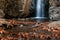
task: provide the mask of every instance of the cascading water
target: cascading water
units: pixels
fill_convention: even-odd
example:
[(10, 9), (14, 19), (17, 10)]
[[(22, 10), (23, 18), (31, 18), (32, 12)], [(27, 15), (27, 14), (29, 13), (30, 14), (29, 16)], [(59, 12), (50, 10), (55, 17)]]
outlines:
[[(44, 21), (48, 19), (48, 15), (47, 15), (48, 13), (46, 13), (46, 10), (48, 10), (45, 8), (46, 7), (46, 4), (45, 4), (46, 0), (37, 0), (37, 4), (36, 4), (36, 14), (35, 17), (33, 17), (32, 19), (36, 20), (38, 22)], [(46, 10), (45, 9), (46, 9)]]
[(37, 4), (36, 11), (36, 18), (41, 18), (39, 19), (44, 18), (46, 17), (44, 17), (45, 13), (44, 10), (45, 12), (44, 7), (45, 7), (44, 0), (37, 0)]
[(37, 4), (36, 13), (36, 17), (40, 17), (41, 16), (40, 12), (41, 14), (41, 0), (37, 0)]

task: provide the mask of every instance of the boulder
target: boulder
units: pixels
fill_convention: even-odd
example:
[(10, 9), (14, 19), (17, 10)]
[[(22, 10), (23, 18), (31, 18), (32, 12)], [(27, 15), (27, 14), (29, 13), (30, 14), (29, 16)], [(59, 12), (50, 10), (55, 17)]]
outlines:
[(56, 29), (60, 29), (60, 21), (53, 21), (55, 22), (51, 22), (48, 24), (49, 28), (53, 28), (51, 29), (55, 28)]

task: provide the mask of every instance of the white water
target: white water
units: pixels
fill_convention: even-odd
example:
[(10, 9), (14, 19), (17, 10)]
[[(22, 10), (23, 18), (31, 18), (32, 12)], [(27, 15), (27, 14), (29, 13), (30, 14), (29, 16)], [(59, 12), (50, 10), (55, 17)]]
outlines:
[(37, 0), (37, 4), (36, 11), (36, 18), (44, 18), (44, 14), (45, 16), (44, 12), (44, 8), (45, 4), (44, 6), (44, 0)]

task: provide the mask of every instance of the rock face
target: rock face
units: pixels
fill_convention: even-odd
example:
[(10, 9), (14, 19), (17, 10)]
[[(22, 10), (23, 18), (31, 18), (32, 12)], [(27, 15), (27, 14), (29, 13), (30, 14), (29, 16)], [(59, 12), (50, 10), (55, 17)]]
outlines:
[[(15, 17), (19, 15), (19, 17), (24, 16), (28, 14), (24, 14), (24, 13), (23, 14), (21, 9), (23, 8), (22, 5), (24, 4), (22, 0), (18, 0), (18, 4), (16, 0), (13, 0), (13, 1), (12, 0), (7, 0), (8, 2), (6, 2), (6, 0), (0, 0), (0, 18), (3, 15), (3, 18), (6, 12), (6, 15), (8, 14), (8, 15), (13, 16)], [(51, 5), (49, 6), (49, 15), (51, 20), (60, 20), (59, 16), (60, 17), (60, 0), (49, 0), (49, 4)], [(33, 8), (31, 7), (31, 10), (32, 10), (31, 12), (33, 11), (32, 9), (35, 7), (35, 5), (33, 5), (34, 6)], [(4, 12), (3, 10), (5, 10)], [(6, 6), (5, 3), (6, 3)], [(34, 0), (33, 0), (34, 1)], [(34, 3), (33, 3), (34, 4)], [(11, 4), (12, 4), (12, 5)], [(8, 11), (8, 12), (7, 12)], [(20, 12), (21, 11), (21, 12)]]
[(5, 15), (2, 9), (0, 9), (0, 18), (3, 18)]
[(19, 12), (18, 2), (15, 0), (16, 1), (12, 0), (7, 0), (6, 2), (5, 0), (5, 4), (4, 8), (5, 6), (4, 10), (5, 16), (9, 17), (13, 16), (11, 17), (15, 17), (18, 16)]
[(29, 10), (30, 0), (5, 0), (4, 10), (5, 16), (5, 18), (7, 18), (6, 16), (8, 16), (8, 18), (14, 18), (24, 17), (29, 14)]
[(4, 17), (4, 15), (5, 15), (3, 11), (4, 9), (4, 4), (5, 0), (0, 0), (0, 18)]
[(60, 7), (50, 7), (49, 9), (50, 19), (53, 20), (60, 20)]
[(49, 7), (49, 11), (50, 19), (53, 20), (60, 20), (60, 0), (49, 0), (50, 6)]
[[(21, 17), (21, 15), (23, 15), (23, 10), (22, 10), (23, 9), (23, 4), (24, 4), (23, 2), (24, 2), (24, 0), (0, 0), (0, 9), (1, 9), (1, 11), (3, 11), (4, 14), (3, 15), (5, 14), (5, 16), (7, 16), (7, 17), (17, 17), (18, 16), (19, 17), (20, 16)], [(1, 12), (0, 12), (1, 13)], [(1, 15), (1, 14), (0, 14)]]
[(50, 6), (60, 6), (60, 0), (49, 0)]

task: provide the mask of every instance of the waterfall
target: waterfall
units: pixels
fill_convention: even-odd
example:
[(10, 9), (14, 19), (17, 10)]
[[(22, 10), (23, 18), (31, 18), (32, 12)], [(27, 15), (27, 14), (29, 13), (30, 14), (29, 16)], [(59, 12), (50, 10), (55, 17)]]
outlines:
[(37, 21), (38, 22), (48, 21), (48, 14), (47, 16), (48, 12), (47, 14), (46, 9), (47, 11), (49, 10), (44, 7), (48, 7), (46, 5), (48, 4), (44, 3), (47, 1), (45, 0), (37, 0), (36, 9), (36, 14), (33, 18), (32, 16), (32, 19)]
[(44, 18), (45, 13), (44, 10), (45, 12), (44, 8), (45, 6), (44, 2), (46, 1), (42, 0), (37, 0), (36, 12), (36, 18)]

